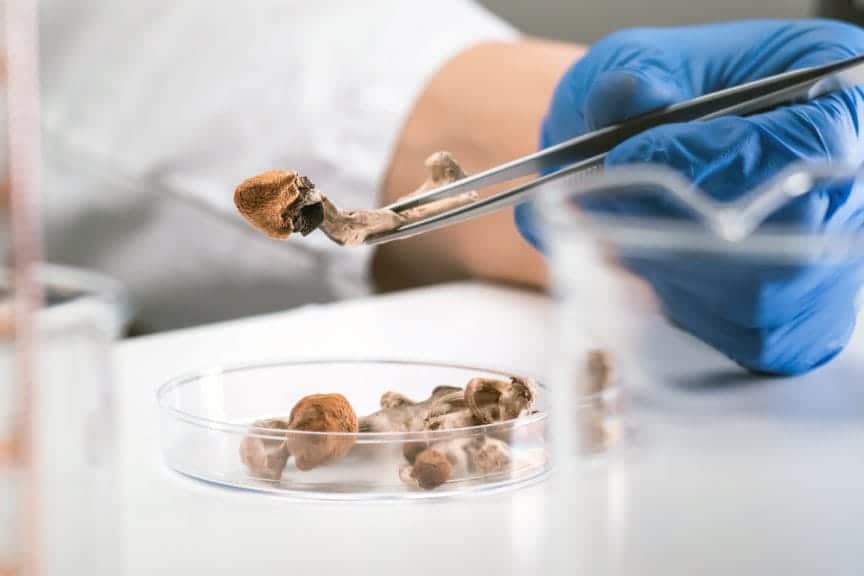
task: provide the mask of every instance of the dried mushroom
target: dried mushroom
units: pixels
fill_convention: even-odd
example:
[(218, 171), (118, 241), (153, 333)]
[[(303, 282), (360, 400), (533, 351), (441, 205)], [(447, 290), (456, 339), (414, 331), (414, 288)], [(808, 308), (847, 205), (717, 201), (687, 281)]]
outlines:
[[(381, 400), (382, 410), (361, 419), (360, 431), (393, 432), (403, 432), (438, 431), (464, 428), (514, 419), (533, 413), (536, 400), (536, 386), (530, 379), (512, 377), (509, 381), (481, 378), (472, 379), (465, 389), (444, 386), (436, 388), (428, 399), (422, 402), (415, 402), (395, 392), (386, 392)], [(409, 466), (419, 466), (418, 470), (427, 470), (431, 462), (417, 461), (421, 454), (426, 454), (423, 458), (433, 458), (427, 451), (438, 445), (448, 445), (449, 440), (443, 443), (423, 440), (414, 440), (403, 443), (403, 454)], [(508, 430), (501, 430), (484, 437), (494, 446), (505, 445), (510, 435)], [(430, 478), (445, 468), (438, 458), (432, 461), (435, 474), (430, 472), (423, 477)], [(422, 486), (436, 484), (430, 480), (419, 483), (408, 480), (409, 484)], [(480, 456), (485, 452), (475, 450), (467, 452), (469, 458)], [(404, 471), (399, 475), (405, 480), (408, 473)]]
[(533, 383), (527, 379), (512, 376), (509, 382), (487, 378), (476, 378), (470, 381), (465, 392), (465, 396), (469, 409), (480, 424), (487, 424), (514, 419), (528, 414), (533, 407), (536, 399), (536, 389)]
[[(426, 401), (415, 402), (395, 392), (386, 392), (381, 399), (382, 410), (361, 419), (360, 431), (397, 432), (440, 431), (489, 424), (517, 418), (533, 413), (536, 400), (536, 386), (528, 379), (513, 377), (509, 381), (481, 378), (472, 379), (466, 388), (438, 387)], [(403, 454), (407, 462), (400, 469), (400, 478), (408, 485), (430, 491), (451, 480), (468, 479), (478, 475), (482, 477), (508, 471), (512, 461), (510, 447), (504, 439), (483, 435), (470, 438), (457, 438), (435, 441), (413, 440), (404, 444)]]
[(345, 456), (352, 448), (356, 440), (355, 434), (359, 431), (358, 419), (349, 402), (341, 394), (317, 394), (302, 398), (292, 410), (288, 426), (290, 431), (343, 433), (314, 435), (288, 433), (286, 443), (288, 452), (294, 457), (296, 467), (300, 470), (309, 470)]
[(443, 484), (451, 478), (453, 473), (453, 467), (446, 453), (432, 448), (427, 448), (417, 455), (413, 463), (403, 467), (400, 471), (400, 478), (407, 484), (428, 490), (436, 488)]
[[(428, 424), (431, 414), (440, 415), (452, 410), (452, 402), (457, 401), (463, 397), (463, 390), (457, 387), (447, 386), (440, 386), (435, 388), (428, 399), (420, 402), (416, 402), (396, 392), (386, 392), (380, 400), (381, 410), (360, 419), (360, 432), (387, 432), (406, 433), (417, 432), (429, 429)], [(412, 441), (403, 442), (403, 454), (409, 462), (413, 462), (415, 456), (429, 445), (426, 441)], [(463, 408), (465, 400), (460, 400)]]
[[(385, 208), (362, 210), (340, 210), (305, 176), (293, 171), (273, 170), (247, 179), (235, 189), (234, 200), (237, 209), (253, 226), (272, 238), (285, 240), (295, 232), (305, 236), (320, 228), (328, 238), (341, 245), (351, 246), (361, 244), (371, 235), (396, 229), (407, 224), (469, 204), (478, 198), (475, 191), (425, 203), (398, 213)], [(419, 194), (462, 178), (466, 175), (449, 153), (439, 152), (429, 157), (425, 163), (429, 178), (411, 195)]]
[(435, 410), (440, 411), (444, 405), (440, 400), (453, 397), (454, 392), (461, 397), (462, 393), (462, 388), (448, 386), (440, 386), (435, 388), (429, 398), (423, 401), (415, 402), (408, 398), (395, 392), (386, 392), (381, 399), (381, 410), (360, 419), (359, 427), (361, 432), (414, 432), (424, 430), (426, 421), (430, 414)]
[[(513, 377), (509, 381), (481, 378), (471, 379), (466, 388), (439, 386), (423, 401), (415, 401), (395, 391), (389, 391), (382, 395), (378, 411), (359, 419), (346, 399), (338, 394), (318, 394), (305, 397), (296, 404), (289, 418), (264, 420), (255, 423), (254, 427), (280, 431), (279, 435), (252, 433), (243, 440), (240, 451), (243, 462), (255, 476), (271, 480), (279, 480), (287, 462), (293, 455), (297, 469), (308, 470), (334, 461), (347, 455), (355, 445), (358, 433), (412, 433), (401, 446), (405, 462), (399, 471), (400, 478), (408, 485), (427, 490), (435, 489), (447, 481), (483, 477), (509, 471), (512, 459), (506, 431), (490, 431), (481, 435), (450, 437), (442, 436), (441, 431), (468, 428), (517, 418), (534, 412), (537, 389), (531, 380)], [(340, 434), (296, 434), (300, 432), (335, 432)]]
[(434, 431), (464, 428), (480, 424), (475, 417), (467, 407), (458, 408), (451, 404), (452, 409), (450, 410), (437, 413), (434, 412), (429, 415), (424, 423), (424, 430)]
[[(287, 421), (280, 419), (257, 420), (252, 428), (263, 429), (249, 434), (241, 442), (240, 450), (241, 460), (255, 477), (269, 480), (280, 480), (289, 456), (285, 441), (289, 427)], [(280, 433), (273, 433), (277, 431), (285, 431)]]
[(466, 389), (444, 386), (436, 388), (428, 399), (418, 403), (396, 392), (386, 392), (381, 399), (382, 410), (361, 419), (360, 430), (364, 432), (408, 432), (460, 428), (510, 420), (532, 413), (536, 400), (536, 386), (530, 379), (513, 377), (508, 381), (485, 378), (476, 378), (470, 381)]
[[(268, 480), (279, 480), (290, 457), (294, 457), (296, 467), (300, 470), (309, 470), (345, 456), (352, 448), (356, 440), (355, 435), (358, 431), (358, 421), (353, 409), (345, 398), (338, 394), (319, 394), (304, 397), (295, 405), (289, 418), (285, 419), (278, 418), (256, 421), (251, 432), (241, 441), (240, 450), (241, 460), (254, 476)], [(294, 431), (305, 432), (326, 432), (345, 433), (340, 435), (293, 434)], [(280, 431), (277, 436), (269, 431)], [(256, 429), (267, 429), (266, 433)]]
[(512, 461), (510, 448), (505, 442), (484, 435), (467, 438), (458, 438), (437, 443), (418, 454), (413, 463), (405, 464), (400, 470), (400, 478), (407, 484), (427, 490), (435, 489), (449, 480), (464, 480), (479, 476), (485, 478), (491, 475), (507, 473), (510, 469)]
[(611, 353), (603, 349), (595, 349), (588, 352), (584, 376), (584, 384), (580, 384), (581, 399), (578, 409), (581, 430), (580, 435), (583, 451), (590, 453), (606, 451), (618, 444), (624, 437), (623, 425), (619, 416), (616, 367)]

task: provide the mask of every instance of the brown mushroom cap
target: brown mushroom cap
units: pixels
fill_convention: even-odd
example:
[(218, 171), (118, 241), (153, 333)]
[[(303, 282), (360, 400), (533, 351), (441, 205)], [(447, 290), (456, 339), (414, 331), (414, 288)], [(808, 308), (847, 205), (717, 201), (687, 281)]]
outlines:
[(427, 449), (418, 454), (414, 460), (413, 468), (410, 476), (415, 479), (420, 487), (427, 490), (436, 488), (449, 480), (452, 474), (452, 466), (445, 454), (433, 449)]
[[(341, 394), (317, 394), (303, 397), (292, 410), (288, 427), (293, 431), (345, 433), (357, 433), (359, 429), (357, 416), (350, 404)], [(317, 435), (293, 434), (289, 431), (286, 444), (289, 451), (294, 457), (297, 468), (301, 470), (309, 470), (345, 456), (351, 450), (357, 438), (352, 435)]]
[(287, 239), (294, 231), (306, 236), (320, 226), (324, 218), (324, 210), (320, 196), (315, 191), (314, 184), (307, 178), (293, 171), (273, 170), (244, 180), (235, 190), (234, 201), (238, 210), (251, 224), (270, 237), (277, 239)]

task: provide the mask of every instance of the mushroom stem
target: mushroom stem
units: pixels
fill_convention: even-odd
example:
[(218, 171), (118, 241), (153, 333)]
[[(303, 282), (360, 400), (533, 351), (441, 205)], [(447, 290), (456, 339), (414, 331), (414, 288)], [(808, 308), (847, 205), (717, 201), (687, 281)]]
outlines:
[[(239, 212), (255, 227), (272, 238), (286, 239), (294, 232), (306, 235), (319, 227), (332, 241), (344, 246), (360, 245), (371, 235), (389, 231), (414, 222), (455, 209), (475, 201), (479, 196), (473, 191), (425, 203), (398, 213), (386, 208), (359, 210), (341, 210), (331, 201), (306, 177), (291, 171), (271, 171), (245, 180), (236, 188), (234, 200)], [(439, 187), (464, 177), (464, 172), (449, 153), (439, 152), (429, 157), (424, 164), (430, 176), (411, 196)]]
[(290, 455), (286, 446), (287, 431), (289, 427), (288, 422), (282, 419), (269, 419), (253, 422), (253, 428), (268, 430), (268, 434), (250, 433), (241, 440), (240, 451), (241, 461), (246, 465), (251, 474), (257, 478), (274, 481), (278, 481), (281, 477)]
[(426, 429), (426, 422), (432, 412), (447, 413), (449, 404), (441, 400), (462, 396), (462, 388), (447, 386), (439, 386), (433, 390), (429, 398), (420, 402), (415, 402), (396, 392), (387, 392), (382, 396), (380, 404), (382, 408), (376, 412), (360, 419), (359, 427), (362, 432), (418, 432)]

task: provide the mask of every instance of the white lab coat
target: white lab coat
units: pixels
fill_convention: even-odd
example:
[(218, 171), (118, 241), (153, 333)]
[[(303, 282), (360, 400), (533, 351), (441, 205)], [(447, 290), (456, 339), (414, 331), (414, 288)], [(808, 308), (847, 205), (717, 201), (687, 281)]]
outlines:
[(236, 214), (232, 201), (233, 188), (244, 178), (270, 168), (301, 169), (342, 207), (372, 207), (402, 124), (422, 86), (447, 59), (477, 42), (514, 37), (513, 29), (468, 0), (421, 2), (394, 0), (257, 0), (250, 2), (211, 0), (45, 0), (42, 4), (42, 91), (45, 163), (43, 201), (46, 259), (93, 269), (115, 276), (128, 287), (142, 323), (150, 329), (165, 329), (270, 311), (367, 293), (368, 249), (338, 248), (319, 234), (285, 243), (272, 241), (257, 233)]

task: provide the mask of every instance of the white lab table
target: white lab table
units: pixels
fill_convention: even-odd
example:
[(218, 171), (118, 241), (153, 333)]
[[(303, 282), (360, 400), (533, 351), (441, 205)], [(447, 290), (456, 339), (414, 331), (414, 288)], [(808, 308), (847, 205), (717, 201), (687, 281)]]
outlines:
[(864, 374), (864, 339), (860, 332), (846, 353), (824, 370), (793, 380), (757, 380), (747, 377), (716, 353), (665, 326), (652, 339), (658, 362), (674, 366), (664, 390), (655, 398), (656, 412), (677, 419), (687, 443), (660, 437), (639, 438), (633, 453), (625, 459), (581, 465), (563, 490), (561, 477), (511, 492), (435, 502), (359, 503), (316, 503), (219, 488), (175, 475), (162, 464), (155, 392), (171, 376), (215, 364), (255, 362), (280, 358), (375, 357), (408, 358), (512, 369), (520, 373), (543, 374), (547, 360), (544, 351), (552, 308), (542, 296), (473, 284), (458, 284), (326, 306), (314, 306), (283, 313), (132, 340), (118, 345), (117, 355), (127, 567), (129, 575), (303, 575), (529, 575), (545, 573), (542, 561), (554, 534), (544, 533), (544, 514), (567, 508), (573, 560), (577, 564), (601, 551), (594, 574), (737, 574), (829, 574), (833, 576), (864, 574), (864, 382), (850, 381), (848, 374)]

